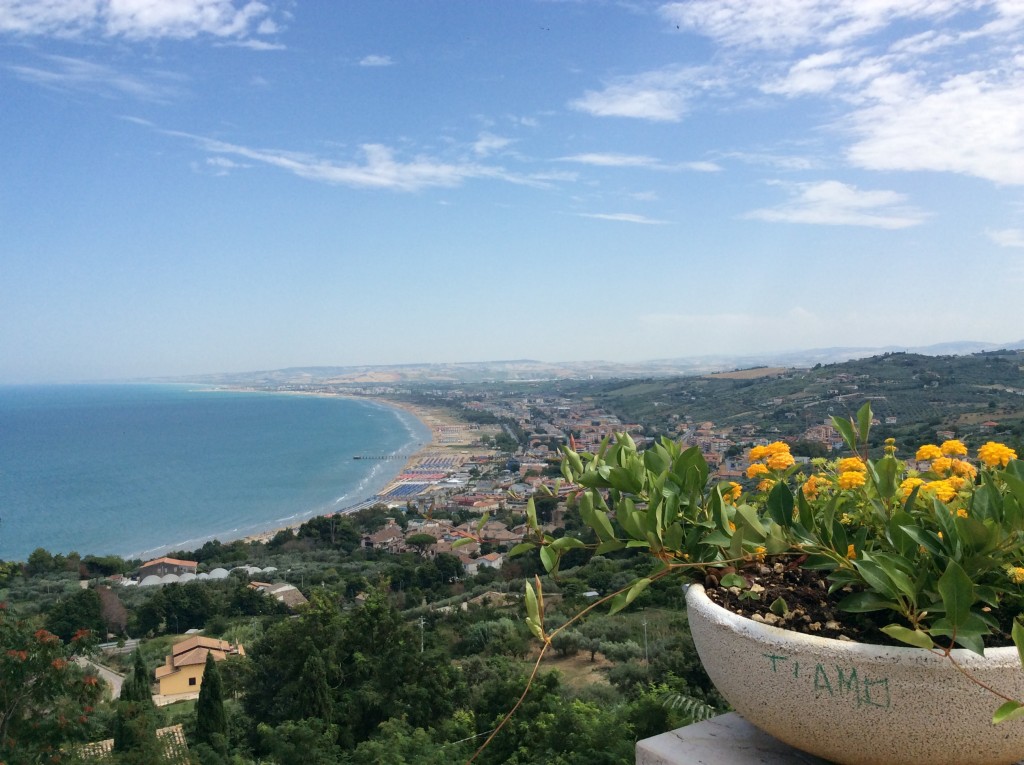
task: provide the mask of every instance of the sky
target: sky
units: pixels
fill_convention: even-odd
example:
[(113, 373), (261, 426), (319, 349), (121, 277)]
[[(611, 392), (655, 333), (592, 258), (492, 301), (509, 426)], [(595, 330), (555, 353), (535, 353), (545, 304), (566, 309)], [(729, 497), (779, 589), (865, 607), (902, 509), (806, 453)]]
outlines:
[(345, 0), (0, 0), (0, 383), (101, 380), (314, 366), (488, 361), (505, 359), (634, 361), (841, 346), (918, 346), (947, 341), (1013, 342), (1024, 338), (1024, 8), (1022, 0), (700, 0), (665, 2), (581, 0)]

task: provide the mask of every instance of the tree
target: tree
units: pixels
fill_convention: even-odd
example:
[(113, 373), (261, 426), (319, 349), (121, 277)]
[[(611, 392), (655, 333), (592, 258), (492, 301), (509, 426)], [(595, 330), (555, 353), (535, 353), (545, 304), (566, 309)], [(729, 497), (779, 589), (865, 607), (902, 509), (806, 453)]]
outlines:
[(78, 592), (56, 603), (47, 616), (46, 625), (49, 630), (59, 636), (63, 641), (68, 642), (80, 630), (87, 630), (101, 636), (106, 633), (101, 611), (101, 599), (95, 590), (87, 589)]
[(103, 586), (96, 589), (101, 602), (101, 615), (106, 631), (115, 635), (122, 635), (126, 630), (128, 618), (127, 611), (117, 594), (109, 587)]
[(424, 533), (411, 534), (405, 541), (407, 544), (418, 549), (419, 554), (424, 555), (427, 548), (436, 544), (437, 540), (434, 536)]
[(96, 675), (78, 666), (73, 660), (76, 652), (90, 642), (88, 636), (76, 635), (68, 645), (54, 634), (18, 619), (0, 601), (0, 693), (0, 761), (10, 765), (60, 761), (62, 747), (77, 741), (84, 742), (84, 733), (94, 706), (99, 700), (101, 689)]
[(212, 652), (208, 651), (196, 709), (196, 718), (195, 739), (197, 743), (205, 744), (222, 756), (227, 756), (227, 726), (220, 675)]
[(148, 672), (140, 650), (136, 649), (134, 653), (132, 670), (125, 679), (121, 691), (120, 697), (121, 701), (138, 702), (153, 705)]
[(132, 669), (122, 685), (120, 698), (117, 704), (114, 731), (114, 750), (118, 755), (118, 762), (126, 765), (160, 760), (162, 750), (156, 738), (156, 709), (152, 699), (148, 672), (140, 650), (134, 652)]
[(305, 651), (308, 655), (301, 672), (301, 682), (299, 686), (299, 695), (298, 704), (303, 717), (320, 719), (327, 723), (332, 722), (333, 712), (333, 702), (331, 696), (331, 692), (326, 679), (326, 669), (321, 654), (313, 644), (306, 642)]

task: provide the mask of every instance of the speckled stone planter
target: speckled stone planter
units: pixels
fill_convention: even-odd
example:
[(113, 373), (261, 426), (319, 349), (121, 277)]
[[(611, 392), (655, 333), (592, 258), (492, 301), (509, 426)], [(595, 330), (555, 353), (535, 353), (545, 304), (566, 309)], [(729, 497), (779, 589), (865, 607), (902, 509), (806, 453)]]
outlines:
[[(1002, 701), (964, 677), (948, 659), (922, 649), (878, 646), (814, 637), (761, 624), (732, 613), (709, 600), (701, 585), (691, 585), (686, 594), (690, 627), (702, 663), (718, 690), (742, 716), (766, 732), (796, 748), (843, 765), (1008, 765), (1024, 758), (1024, 719), (993, 726), (990, 717)], [(956, 662), (972, 676), (1014, 698), (1024, 700), (1024, 675), (1015, 647), (988, 649), (984, 658), (962, 649), (952, 651)]]

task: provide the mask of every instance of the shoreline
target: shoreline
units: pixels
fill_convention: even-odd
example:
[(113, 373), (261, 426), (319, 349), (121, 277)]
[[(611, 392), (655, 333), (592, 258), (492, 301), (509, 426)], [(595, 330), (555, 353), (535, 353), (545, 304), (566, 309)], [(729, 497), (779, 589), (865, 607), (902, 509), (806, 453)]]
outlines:
[(324, 513), (314, 513), (301, 520), (240, 537), (246, 543), (260, 542), (265, 544), (282, 531), (295, 530), (313, 518), (349, 514), (377, 503), (387, 490), (394, 486), (398, 477), (410, 471), (430, 455), (444, 448), (439, 439), (439, 428), (465, 424), (446, 410), (397, 401), (387, 398), (337, 393), (297, 391), (261, 391), (257, 389), (230, 389), (223, 390), (242, 392), (260, 392), (333, 398), (343, 398), (376, 403), (382, 406), (403, 411), (417, 419), (430, 433), (430, 440), (411, 453), (389, 481), (371, 497), (342, 508)]

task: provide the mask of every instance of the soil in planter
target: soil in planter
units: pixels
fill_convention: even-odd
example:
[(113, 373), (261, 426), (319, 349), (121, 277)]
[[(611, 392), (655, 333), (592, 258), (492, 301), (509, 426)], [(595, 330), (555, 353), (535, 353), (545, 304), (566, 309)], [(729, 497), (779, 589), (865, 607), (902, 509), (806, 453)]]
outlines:
[[(837, 602), (848, 593), (840, 591), (829, 596), (827, 572), (802, 569), (769, 559), (763, 565), (737, 572), (745, 578), (749, 586), (745, 588), (720, 586), (718, 575), (710, 573), (704, 584), (708, 596), (712, 601), (736, 614), (785, 629), (823, 637), (882, 645), (903, 646), (907, 645), (889, 637), (880, 628), (892, 623), (901, 623), (898, 615), (884, 611), (861, 614), (838, 610)], [(1008, 634), (1015, 609), (1006, 609), (1007, 616), (1003, 631), (986, 639), (986, 645), (996, 646), (1013, 644)], [(773, 611), (772, 605), (780, 598), (786, 603), (785, 609), (778, 607)]]

